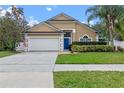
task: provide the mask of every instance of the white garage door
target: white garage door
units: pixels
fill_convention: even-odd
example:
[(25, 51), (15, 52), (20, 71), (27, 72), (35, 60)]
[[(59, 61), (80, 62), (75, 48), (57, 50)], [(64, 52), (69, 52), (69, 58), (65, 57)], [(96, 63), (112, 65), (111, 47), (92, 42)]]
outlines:
[(29, 39), (28, 42), (28, 51), (58, 51), (59, 49), (59, 39), (53, 39), (55, 38), (50, 39), (42, 38), (31, 38), (33, 39)]

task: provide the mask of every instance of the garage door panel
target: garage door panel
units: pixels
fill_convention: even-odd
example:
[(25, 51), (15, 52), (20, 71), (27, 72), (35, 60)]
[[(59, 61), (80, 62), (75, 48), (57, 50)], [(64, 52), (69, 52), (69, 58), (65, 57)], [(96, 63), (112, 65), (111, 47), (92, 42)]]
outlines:
[(33, 39), (29, 39), (28, 44), (28, 50), (31, 51), (58, 51), (59, 49), (59, 39), (55, 39), (51, 38), (53, 39), (49, 39), (45, 38), (47, 39), (41, 38), (31, 38)]

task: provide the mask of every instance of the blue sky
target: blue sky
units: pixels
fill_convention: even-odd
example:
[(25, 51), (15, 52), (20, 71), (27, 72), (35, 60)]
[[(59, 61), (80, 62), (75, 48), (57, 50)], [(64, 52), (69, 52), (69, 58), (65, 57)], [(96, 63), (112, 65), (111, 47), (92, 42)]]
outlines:
[[(85, 5), (21, 5), (16, 7), (22, 7), (24, 9), (24, 13), (26, 17), (27, 20), (30, 21), (35, 21), (39, 22), (44, 21), (60, 13), (62, 13), (62, 12), (67, 14), (73, 17), (81, 22), (86, 22), (87, 18), (86, 14), (85, 16), (85, 11), (91, 6)], [(9, 10), (9, 7), (11, 6), (2, 6), (1, 5), (2, 9), (7, 10)], [(92, 20), (91, 24), (94, 23)]]

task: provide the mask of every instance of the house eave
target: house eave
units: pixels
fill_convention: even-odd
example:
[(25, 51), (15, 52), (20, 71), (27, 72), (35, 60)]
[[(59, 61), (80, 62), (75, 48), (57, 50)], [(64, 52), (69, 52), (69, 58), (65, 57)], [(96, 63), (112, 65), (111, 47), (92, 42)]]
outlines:
[(26, 32), (26, 34), (62, 34), (62, 32)]

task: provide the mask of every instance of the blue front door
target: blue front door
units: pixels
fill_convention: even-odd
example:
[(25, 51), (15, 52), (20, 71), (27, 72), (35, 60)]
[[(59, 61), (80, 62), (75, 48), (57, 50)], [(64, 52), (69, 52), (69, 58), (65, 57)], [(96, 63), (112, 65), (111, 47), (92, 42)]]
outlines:
[(64, 38), (64, 49), (69, 49), (69, 38)]

